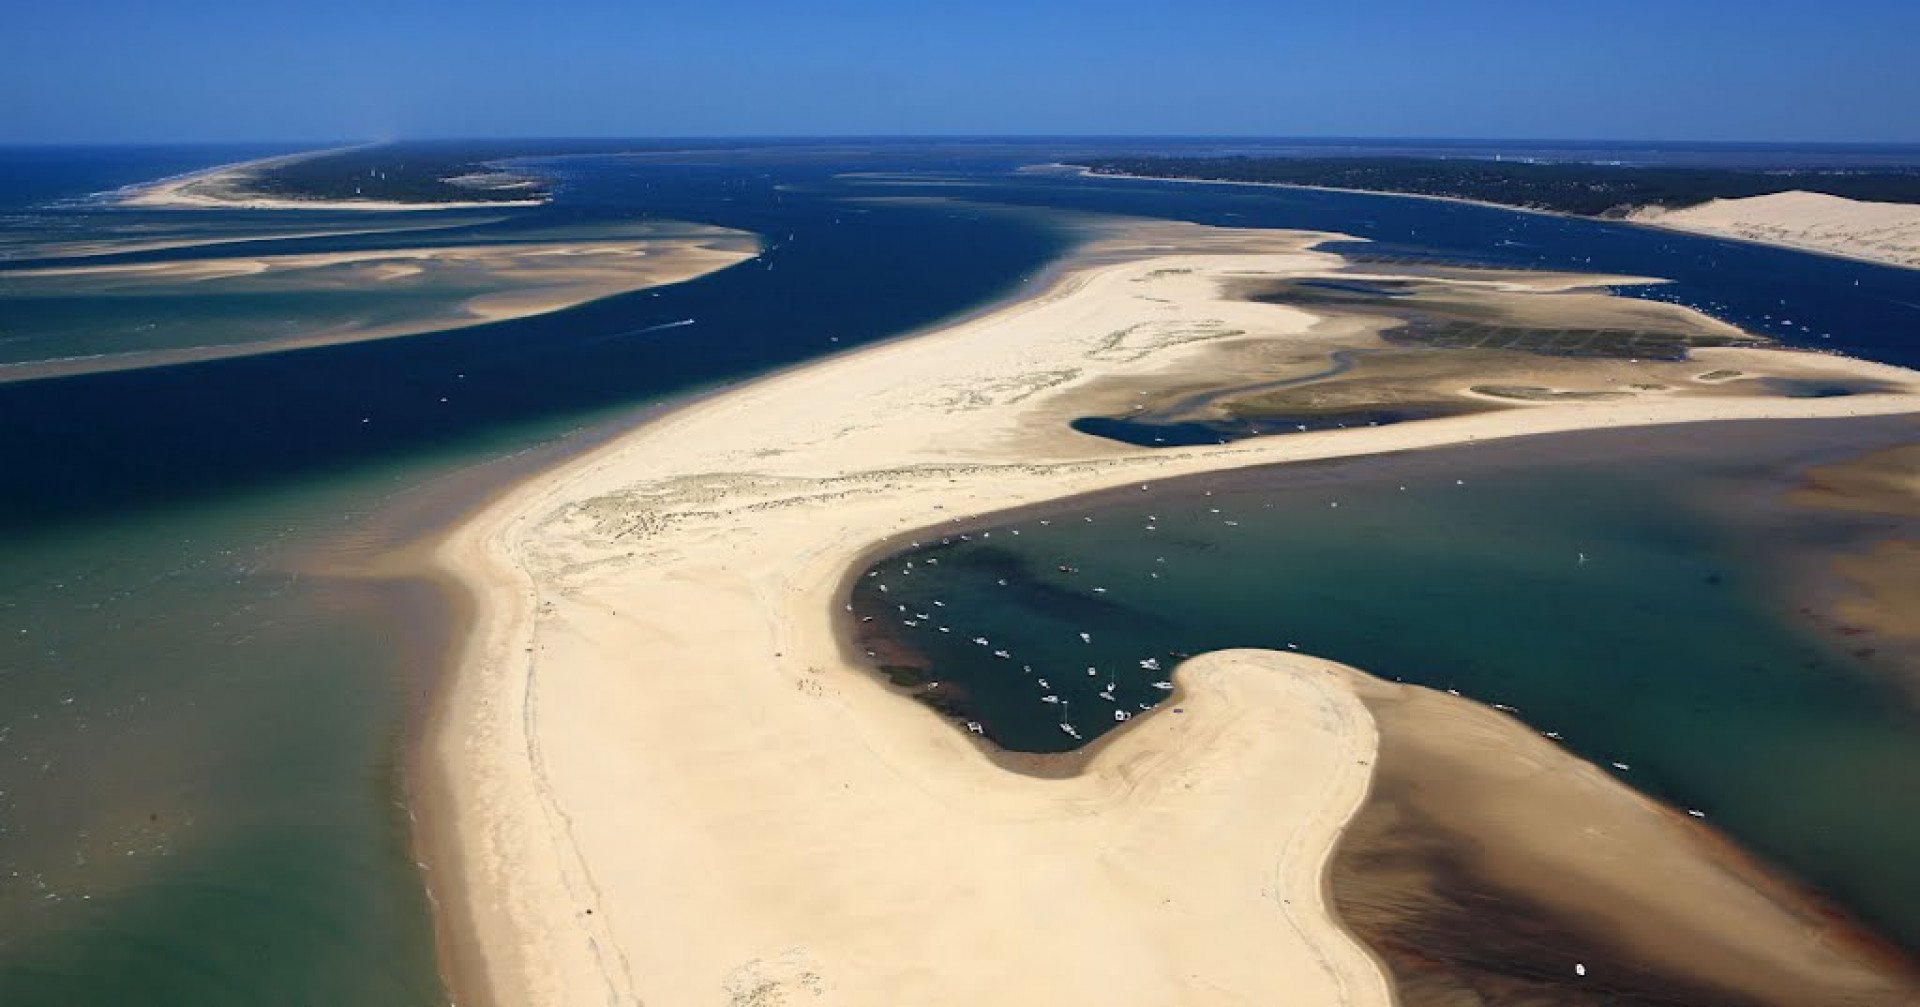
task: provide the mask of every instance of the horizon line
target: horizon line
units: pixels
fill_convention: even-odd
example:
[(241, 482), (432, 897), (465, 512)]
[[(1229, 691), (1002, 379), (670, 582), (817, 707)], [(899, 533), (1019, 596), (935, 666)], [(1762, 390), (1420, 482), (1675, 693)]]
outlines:
[(1380, 135), (1216, 133), (825, 133), (552, 134), (432, 135), (317, 139), (301, 138), (0, 140), (0, 148), (279, 146), (324, 148), (345, 145), (385, 145), (418, 143), (580, 142), (857, 141), (935, 142), (940, 141), (1252, 141), (1309, 143), (1550, 144), (1620, 146), (1692, 145), (1710, 147), (1920, 148), (1920, 140), (1698, 139), (1681, 138), (1610, 138), (1555, 136)]

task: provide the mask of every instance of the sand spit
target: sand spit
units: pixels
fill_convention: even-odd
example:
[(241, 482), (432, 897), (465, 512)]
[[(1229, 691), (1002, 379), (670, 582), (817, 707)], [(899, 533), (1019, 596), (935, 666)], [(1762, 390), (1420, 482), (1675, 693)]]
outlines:
[(464, 1002), (818, 1004), (1388, 1004), (1381, 971), (1321, 905), (1322, 865), (1364, 788), (1375, 735), (1352, 690), (1319, 661), (1215, 654), (1184, 666), (1179, 715), (1163, 709), (1104, 740), (1077, 775), (1051, 780), (1003, 770), (963, 732), (887, 686), (848, 654), (837, 622), (848, 576), (884, 541), (994, 510), (1201, 471), (1597, 426), (1920, 411), (1909, 372), (1829, 359), (1901, 390), (1822, 399), (1657, 397), (1549, 403), (1425, 422), (1157, 451), (1075, 434), (1059, 422), (1091, 388), (1152, 381), (1228, 344), (1261, 341), (1326, 352), (1346, 336), (1301, 310), (1226, 297), (1237, 279), (1333, 274), (1345, 262), (1310, 248), (1322, 235), (1144, 224), (1120, 230), (1043, 292), (980, 318), (786, 372), (688, 405), (509, 493), (442, 543), (439, 562), (473, 592), (475, 622), (430, 734), (424, 823), (454, 983)]
[(9, 271), (5, 276), (14, 290), (102, 296), (176, 291), (186, 283), (214, 296), (293, 292), (352, 297), (370, 290), (421, 293), (417, 309), (408, 316), (381, 322), (317, 326), (289, 335), (239, 342), (138, 350), (77, 358), (0, 363), (0, 382), (154, 366), (434, 332), (553, 312), (595, 300), (689, 280), (743, 262), (759, 254), (759, 238), (749, 233), (712, 226), (675, 224), (658, 236), (610, 237), (594, 240), (542, 241), (380, 249), (328, 253), (215, 257), (153, 262), (95, 265), (80, 264)]
[(1354, 675), (1352, 685), (1376, 720), (1381, 741), (1373, 793), (1339, 846), (1331, 886), (1342, 917), (1386, 955), (1404, 1007), (1554, 1003), (1568, 1007), (1650, 1004), (1891, 1007), (1920, 1001), (1920, 976), (1890, 968), (1808, 900), (1748, 860), (1712, 830), (1639, 794), (1503, 713), (1444, 693)]
[(262, 171), (324, 156), (359, 149), (364, 145), (352, 145), (234, 163), (131, 187), (115, 194), (115, 202), (123, 206), (154, 208), (215, 208), (257, 210), (342, 210), (391, 212), (460, 209), (490, 209), (544, 205), (545, 199), (421, 202), (303, 199), (270, 196), (250, 190), (250, 184)]
[(1820, 193), (1791, 191), (1744, 198), (1721, 199), (1683, 209), (1643, 208), (1629, 217), (1633, 222), (1722, 237), (1758, 242), (1906, 267), (1920, 267), (1920, 205), (1859, 201)]

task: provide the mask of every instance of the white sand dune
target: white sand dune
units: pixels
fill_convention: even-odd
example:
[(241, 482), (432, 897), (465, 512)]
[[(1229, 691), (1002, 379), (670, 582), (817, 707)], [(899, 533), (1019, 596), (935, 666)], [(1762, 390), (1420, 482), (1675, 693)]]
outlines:
[(1682, 209), (1644, 208), (1628, 218), (1636, 222), (1712, 235), (1773, 244), (1908, 267), (1920, 267), (1920, 205), (1858, 201), (1820, 193), (1792, 191), (1745, 198), (1721, 199)]

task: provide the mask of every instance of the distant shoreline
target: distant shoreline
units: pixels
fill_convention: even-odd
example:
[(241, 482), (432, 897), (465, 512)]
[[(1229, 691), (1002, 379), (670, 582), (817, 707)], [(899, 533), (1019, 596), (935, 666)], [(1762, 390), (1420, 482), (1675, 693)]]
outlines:
[(453, 209), (482, 209), (543, 206), (550, 199), (422, 201), (305, 199), (274, 195), (251, 190), (248, 186), (262, 171), (338, 153), (361, 149), (370, 145), (358, 144), (236, 162), (128, 187), (112, 194), (114, 203), (124, 206), (162, 208), (215, 208), (271, 210), (340, 210), (394, 212)]
[[(1258, 187), (1420, 199), (1460, 204), (1560, 218), (1622, 224), (1667, 232), (1743, 243), (1895, 268), (1920, 268), (1920, 263), (1798, 242), (1751, 237), (1705, 226), (1665, 219), (1700, 207), (1688, 207), (1673, 211), (1641, 206), (1625, 217), (1602, 217), (1463, 197), (1404, 191), (1287, 183), (1145, 175), (1096, 171), (1084, 165), (1060, 163), (1057, 167), (1072, 169), (1079, 177)], [(1872, 207), (1897, 207), (1905, 204), (1850, 203)], [(1746, 197), (1752, 199), (1765, 199), (1769, 197)]]

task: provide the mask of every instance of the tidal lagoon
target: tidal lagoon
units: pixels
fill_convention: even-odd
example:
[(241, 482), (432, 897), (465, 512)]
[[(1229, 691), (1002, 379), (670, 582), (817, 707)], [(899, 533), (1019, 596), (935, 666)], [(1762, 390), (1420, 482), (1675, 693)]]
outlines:
[(1788, 502), (1807, 467), (1911, 441), (1917, 431), (1911, 419), (1702, 425), (1683, 429), (1578, 433), (1182, 479), (960, 524), (876, 563), (853, 587), (856, 635), (884, 674), (1000, 747), (1017, 752), (1071, 752), (1149, 711), (1168, 717), (1172, 667), (1189, 655), (1238, 646), (1301, 652), (1496, 705), (1641, 791), (1691, 811), (1911, 947), (1920, 941), (1920, 878), (1908, 853), (1920, 839), (1920, 711), (1914, 703), (1915, 654), (1832, 617), (1831, 600), (1854, 589), (1830, 571), (1831, 560), (1915, 533), (1911, 518), (1808, 508)]

